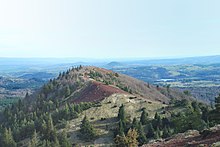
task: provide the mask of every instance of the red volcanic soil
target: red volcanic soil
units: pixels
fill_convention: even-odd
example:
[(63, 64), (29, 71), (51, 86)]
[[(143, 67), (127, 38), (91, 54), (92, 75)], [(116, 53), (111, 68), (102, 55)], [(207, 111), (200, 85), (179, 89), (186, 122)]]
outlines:
[(184, 146), (191, 147), (196, 147), (202, 144), (203, 144), (204, 147), (208, 147), (214, 143), (220, 141), (220, 130), (213, 132), (205, 136), (203, 135), (197, 135), (186, 138), (185, 138), (184, 134), (183, 136), (179, 136), (164, 142), (159, 142), (145, 145), (142, 147), (186, 147)]
[(77, 96), (77, 98), (72, 101), (77, 103), (82, 102), (91, 102), (100, 101), (107, 97), (108, 97), (113, 94), (116, 93), (126, 93), (126, 92), (122, 90), (115, 87), (109, 86), (110, 85), (105, 85), (101, 83), (94, 81), (92, 81), (86, 88), (81, 91), (79, 96)]

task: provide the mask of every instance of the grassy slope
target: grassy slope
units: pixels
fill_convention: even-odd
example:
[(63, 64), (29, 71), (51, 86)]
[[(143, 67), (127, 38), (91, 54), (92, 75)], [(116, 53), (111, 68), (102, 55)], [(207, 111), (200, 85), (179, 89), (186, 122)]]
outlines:
[[(160, 111), (160, 109), (166, 105), (161, 104), (161, 103), (150, 100), (147, 100), (143, 98), (138, 97), (134, 99), (134, 96), (125, 94), (113, 94), (113, 95), (103, 100), (100, 107), (94, 107), (87, 110), (78, 118), (71, 121), (70, 122), (68, 126), (68, 130), (71, 135), (71, 138), (72, 142), (83, 146), (84, 145), (94, 144), (97, 146), (104, 146), (111, 145), (113, 142), (113, 133), (112, 129), (113, 129), (118, 126), (117, 125), (117, 117), (119, 108), (123, 103), (125, 106), (125, 108), (127, 116), (130, 121), (135, 117), (140, 117), (142, 108), (147, 108), (145, 109), (149, 112), (149, 116), (152, 118), (154, 115), (156, 111)], [(81, 121), (86, 114), (87, 116), (94, 125), (98, 132), (99, 136), (94, 142), (84, 142), (77, 137), (78, 132)], [(106, 120), (100, 120), (104, 118)]]

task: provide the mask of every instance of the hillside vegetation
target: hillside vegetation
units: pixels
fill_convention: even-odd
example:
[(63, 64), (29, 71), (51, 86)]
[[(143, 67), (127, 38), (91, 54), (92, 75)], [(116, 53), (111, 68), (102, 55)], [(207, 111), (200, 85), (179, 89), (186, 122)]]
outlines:
[(96, 146), (134, 146), (146, 144), (151, 140), (170, 137), (174, 134), (184, 132), (190, 129), (202, 130), (219, 123), (218, 116), (219, 106), (220, 101), (216, 98), (216, 109), (213, 110), (204, 104), (194, 101), (193, 97), (188, 95), (171, 89), (169, 86), (165, 87), (153, 86), (125, 75), (116, 73), (112, 71), (100, 68), (89, 66), (84, 67), (80, 66), (61, 73), (56, 79), (52, 79), (40, 89), (31, 95), (27, 94), (23, 100), (18, 100), (18, 102), (7, 107), (1, 114), (1, 125), (0, 129), (1, 135), (0, 145), (4, 147), (21, 146), (46, 146), (67, 147), (72, 145), (77, 146), (95, 145)]

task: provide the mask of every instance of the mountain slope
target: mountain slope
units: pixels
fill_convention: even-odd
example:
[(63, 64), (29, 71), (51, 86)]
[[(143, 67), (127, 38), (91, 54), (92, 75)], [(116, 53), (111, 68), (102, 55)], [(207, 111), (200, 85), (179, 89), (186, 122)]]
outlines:
[(33, 95), (37, 96), (40, 95), (49, 98), (53, 98), (62, 99), (62, 101), (75, 102), (86, 102), (99, 101), (115, 93), (129, 93), (133, 95), (142, 97), (146, 99), (167, 103), (173, 98), (178, 99), (193, 99), (193, 98), (185, 95), (180, 92), (175, 91), (171, 89), (160, 87), (156, 87), (148, 84), (144, 82), (130, 77), (122, 74), (115, 73), (111, 71), (96, 67), (89, 66), (83, 67), (77, 69), (73, 69), (59, 75), (58, 79), (51, 80), (48, 84), (44, 85), (42, 89), (38, 92)]
[[(51, 80), (40, 89), (31, 95), (26, 95), (25, 100), (19, 100), (18, 103), (6, 108), (4, 112), (0, 113), (1, 117), (0, 122), (2, 124), (2, 128), (0, 128), (0, 133), (5, 133), (4, 128), (11, 128), (16, 142), (21, 146), (27, 146), (28, 142), (36, 132), (39, 139), (39, 145), (43, 146), (48, 143), (54, 144), (63, 140), (60, 136), (61, 132), (66, 131), (72, 144), (75, 145), (83, 146), (95, 144), (97, 146), (103, 146), (114, 145), (114, 139), (118, 132), (118, 126), (119, 122), (118, 113), (122, 106), (124, 107), (125, 116), (124, 120), (125, 132), (131, 127), (131, 123), (134, 118), (141, 120), (142, 113), (146, 110), (149, 123), (155, 121), (156, 115), (160, 115), (169, 122), (168, 117), (177, 113), (183, 112), (187, 109), (192, 107), (190, 102), (185, 99), (193, 100), (193, 98), (168, 88), (153, 86), (125, 75), (119, 74), (109, 70), (90, 66), (83, 67), (79, 67), (73, 68), (64, 73), (60, 73), (56, 79)], [(85, 140), (80, 136), (85, 135), (80, 132), (80, 128), (86, 115), (89, 123), (90, 122), (96, 131), (97, 136), (92, 140)], [(181, 100), (176, 104), (184, 106), (181, 107), (172, 107), (170, 103), (174, 100)], [(148, 125), (144, 124), (144, 128), (147, 129)]]
[[(139, 119), (141, 115), (142, 109), (146, 109), (149, 114), (149, 118), (153, 119), (155, 112), (161, 113), (173, 97), (174, 98), (179, 100), (186, 99), (194, 99), (181, 93), (168, 88), (158, 87), (153, 86), (146, 83), (125, 75), (116, 73), (112, 71), (96, 67), (89, 66), (83, 67), (75, 68), (59, 75), (57, 79), (52, 80), (46, 85), (38, 92), (33, 95), (33, 97), (40, 95), (47, 99), (57, 99), (61, 101), (61, 105), (68, 103), (99, 102), (98, 107), (92, 107), (86, 110), (75, 119), (70, 120), (69, 124), (66, 128), (71, 137), (71, 143), (81, 145), (83, 146), (87, 144), (96, 144), (96, 146), (110, 145), (114, 144), (113, 140), (114, 136), (113, 130), (117, 128), (116, 127), (118, 122), (117, 117), (119, 108), (122, 104), (126, 106), (127, 117), (131, 122), (134, 117)], [(83, 118), (86, 114), (87, 116), (95, 127), (98, 132), (99, 136), (97, 139), (92, 142), (86, 142), (82, 141), (79, 137), (79, 127)]]

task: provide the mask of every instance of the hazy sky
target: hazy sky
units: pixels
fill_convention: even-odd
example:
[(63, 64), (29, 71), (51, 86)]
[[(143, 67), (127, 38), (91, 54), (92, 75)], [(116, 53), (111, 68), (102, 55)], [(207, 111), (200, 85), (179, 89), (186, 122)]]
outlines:
[(74, 57), (101, 58), (154, 57), (175, 57), (189, 56), (212, 55), (220, 54), (220, 1), (218, 0), (0, 0), (0, 57)]

